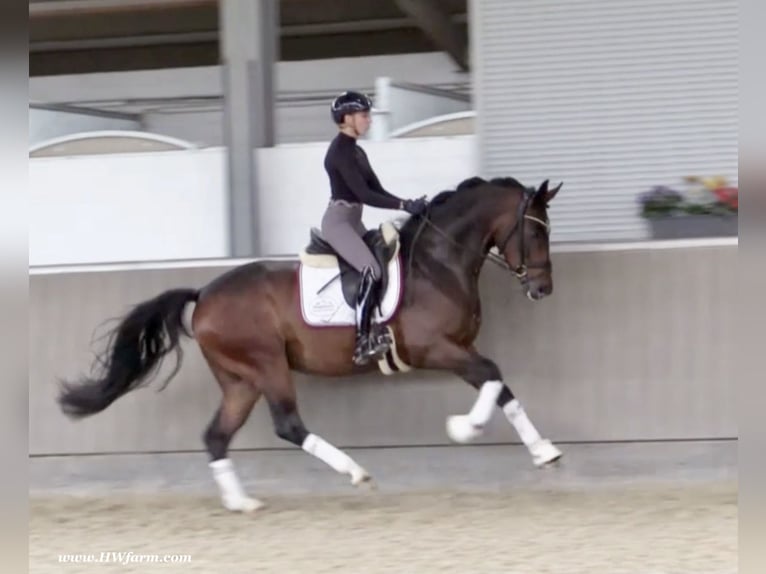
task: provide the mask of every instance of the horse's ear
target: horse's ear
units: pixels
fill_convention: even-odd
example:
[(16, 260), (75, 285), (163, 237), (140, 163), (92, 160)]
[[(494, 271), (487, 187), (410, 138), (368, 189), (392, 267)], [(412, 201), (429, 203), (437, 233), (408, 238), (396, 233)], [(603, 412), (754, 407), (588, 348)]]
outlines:
[(546, 204), (550, 203), (559, 191), (563, 185), (563, 181), (560, 184), (551, 190), (547, 191), (544, 197), (545, 197), (545, 202)]
[(537, 189), (533, 191), (532, 198), (534, 202), (539, 202), (546, 203), (546, 197), (549, 192), (548, 191), (549, 180), (546, 179)]

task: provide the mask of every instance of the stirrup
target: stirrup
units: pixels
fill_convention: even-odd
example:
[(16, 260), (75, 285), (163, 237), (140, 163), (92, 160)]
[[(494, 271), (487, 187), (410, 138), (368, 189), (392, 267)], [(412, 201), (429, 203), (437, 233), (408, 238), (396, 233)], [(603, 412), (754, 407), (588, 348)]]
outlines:
[(374, 346), (376, 350), (376, 354), (383, 354), (388, 351), (393, 343), (389, 332), (382, 325), (376, 324), (372, 324), (370, 331), (370, 336), (374, 342)]
[(353, 356), (353, 362), (358, 365), (364, 365), (368, 363), (370, 359), (374, 358), (376, 354), (375, 350), (372, 346), (370, 337), (361, 334), (357, 339)]
[(386, 333), (375, 333), (372, 328), (369, 333), (359, 333), (357, 336), (353, 358), (353, 362), (358, 365), (363, 365), (369, 362), (369, 360), (382, 358), (385, 353), (390, 349), (390, 343)]

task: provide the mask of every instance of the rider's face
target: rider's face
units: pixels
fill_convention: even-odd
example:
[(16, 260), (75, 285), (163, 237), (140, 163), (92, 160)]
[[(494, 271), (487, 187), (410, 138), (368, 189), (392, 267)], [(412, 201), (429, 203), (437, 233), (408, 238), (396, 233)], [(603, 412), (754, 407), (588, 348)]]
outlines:
[(347, 116), (347, 125), (353, 128), (360, 137), (366, 134), (370, 127), (371, 121), (371, 117), (370, 112), (366, 111), (361, 112), (357, 112), (351, 115)]

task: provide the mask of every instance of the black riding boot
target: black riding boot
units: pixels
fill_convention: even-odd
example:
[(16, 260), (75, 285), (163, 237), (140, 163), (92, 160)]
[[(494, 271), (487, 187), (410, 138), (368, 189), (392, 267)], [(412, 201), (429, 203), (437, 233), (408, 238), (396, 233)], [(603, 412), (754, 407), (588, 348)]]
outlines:
[(372, 317), (374, 309), (377, 304), (378, 289), (379, 285), (375, 280), (371, 268), (365, 268), (362, 273), (356, 301), (356, 319), (357, 337), (353, 360), (355, 364), (360, 365), (367, 363), (370, 358), (380, 356), (388, 350), (389, 344), (387, 338), (372, 326)]

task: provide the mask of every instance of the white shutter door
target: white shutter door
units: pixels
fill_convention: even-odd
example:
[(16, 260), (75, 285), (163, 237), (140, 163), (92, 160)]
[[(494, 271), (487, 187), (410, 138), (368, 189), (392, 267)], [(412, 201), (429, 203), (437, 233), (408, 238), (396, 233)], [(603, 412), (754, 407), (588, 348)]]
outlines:
[(726, 176), (732, 184), (738, 183), (738, 2), (732, 0), (471, 0), (471, 31), (480, 162), (484, 176), (513, 175), (529, 186), (549, 177), (553, 183), (564, 180), (564, 188), (551, 207), (554, 241), (600, 241), (641, 239), (647, 237), (647, 226), (639, 214), (636, 195), (658, 184), (682, 189), (684, 175)]

